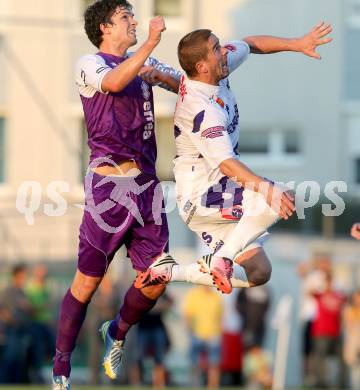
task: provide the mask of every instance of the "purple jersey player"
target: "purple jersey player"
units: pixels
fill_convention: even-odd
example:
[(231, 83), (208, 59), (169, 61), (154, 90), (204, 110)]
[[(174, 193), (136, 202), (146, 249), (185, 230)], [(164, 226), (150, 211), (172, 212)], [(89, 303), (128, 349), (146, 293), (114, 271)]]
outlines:
[[(138, 321), (142, 315), (151, 309), (165, 288), (164, 283), (151, 286), (151, 278), (159, 278), (165, 283), (175, 262), (166, 252), (168, 244), (168, 229), (165, 215), (161, 214), (163, 201), (158, 179), (155, 174), (156, 146), (154, 128), (154, 119), (152, 85), (156, 84), (175, 92), (178, 90), (180, 74), (149, 56), (160, 41), (165, 25), (162, 17), (156, 17), (150, 21), (148, 39), (133, 53), (127, 53), (128, 49), (137, 43), (136, 34), (136, 23), (131, 6), (126, 0), (98, 0), (85, 11), (85, 30), (89, 39), (99, 50), (98, 54), (81, 57), (77, 64), (76, 79), (83, 106), (91, 152), (90, 166), (85, 179), (85, 209), (80, 231), (78, 268), (71, 286), (64, 297), (60, 311), (53, 371), (53, 389), (70, 390), (70, 358), (89, 303), (117, 250), (124, 244), (134, 268), (142, 278), (126, 292), (123, 304), (116, 319), (104, 323), (100, 329), (105, 345), (104, 369), (109, 378), (116, 378), (119, 373), (125, 336), (130, 327)], [(156, 261), (156, 272), (144, 273)], [(144, 287), (144, 278), (148, 287)]]

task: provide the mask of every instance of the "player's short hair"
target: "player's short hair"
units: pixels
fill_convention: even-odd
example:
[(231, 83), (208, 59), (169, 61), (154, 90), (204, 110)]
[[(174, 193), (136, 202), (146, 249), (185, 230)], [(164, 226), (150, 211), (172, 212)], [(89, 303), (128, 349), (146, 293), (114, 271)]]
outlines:
[(212, 33), (212, 31), (208, 29), (201, 29), (191, 32), (183, 37), (179, 43), (178, 48), (178, 58), (181, 66), (189, 77), (196, 76), (197, 73), (196, 68), (196, 64), (200, 61), (206, 59), (208, 54), (208, 49), (207, 44), (210, 37)]
[(128, 10), (132, 10), (132, 5), (128, 1), (124, 0), (98, 0), (92, 4), (85, 10), (84, 17), (85, 24), (84, 25), (85, 31), (89, 39), (95, 46), (99, 48), (101, 43), (103, 39), (102, 37), (103, 33), (100, 29), (101, 24), (111, 23), (111, 18), (118, 7), (124, 7), (128, 9)]

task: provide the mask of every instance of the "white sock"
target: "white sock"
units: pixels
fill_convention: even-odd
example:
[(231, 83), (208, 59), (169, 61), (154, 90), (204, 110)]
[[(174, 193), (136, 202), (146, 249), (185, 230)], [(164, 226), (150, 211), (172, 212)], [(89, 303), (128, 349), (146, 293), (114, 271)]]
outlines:
[(250, 286), (245, 270), (242, 266), (234, 262), (233, 265), (233, 275), (231, 279), (232, 287), (235, 288), (249, 288)]
[[(199, 284), (209, 286), (213, 286), (213, 280), (210, 274), (205, 273), (201, 272), (198, 263), (192, 263), (187, 265), (180, 265), (180, 264), (172, 266), (172, 275), (171, 282), (186, 282), (195, 284)], [(244, 268), (238, 264), (234, 263), (234, 272), (231, 281), (233, 288), (246, 288), (250, 287)]]
[(278, 218), (278, 216), (270, 215), (266, 215), (261, 217), (257, 217), (249, 216), (244, 215), (241, 219), (237, 224), (231, 233), (227, 236), (224, 244), (220, 250), (216, 252), (216, 256), (223, 257), (231, 259), (235, 259), (236, 255), (267, 231), (267, 230)]

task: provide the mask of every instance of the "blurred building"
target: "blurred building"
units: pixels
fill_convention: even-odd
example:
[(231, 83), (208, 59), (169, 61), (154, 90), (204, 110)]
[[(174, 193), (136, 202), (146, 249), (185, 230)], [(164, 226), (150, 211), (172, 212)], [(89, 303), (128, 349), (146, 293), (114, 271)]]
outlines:
[[(357, 47), (360, 37), (360, 0), (319, 0), (315, 3), (309, 0), (228, 0), (220, 4), (213, 0), (133, 0), (140, 42), (146, 37), (149, 19), (155, 14), (165, 15), (168, 28), (154, 55), (170, 64), (178, 66), (176, 51), (178, 41), (186, 32), (201, 27), (212, 28), (223, 41), (255, 34), (269, 34), (287, 36), (300, 36), (321, 20), (332, 22), (334, 43), (319, 49), (324, 59), (320, 62), (294, 53), (268, 56), (253, 56), (230, 78), (239, 103), (242, 129), (239, 149), (244, 161), (259, 173), (277, 180), (290, 181), (314, 180), (323, 185), (330, 180), (347, 181), (349, 193), (354, 196), (360, 194), (360, 57)], [(28, 2), (20, 0), (1, 0), (0, 8), (0, 258), (5, 259), (72, 259), (76, 257), (78, 228), (81, 216), (80, 205), (83, 199), (82, 182), (88, 156), (81, 104), (74, 84), (74, 64), (80, 55), (97, 51), (88, 41), (83, 30), (82, 14), (89, 0), (39, 0)], [(176, 96), (160, 90), (156, 94), (157, 132), (159, 151), (158, 167), (161, 179), (172, 180), (172, 162), (174, 147), (172, 118)], [(177, 223), (177, 236), (172, 238), (175, 246), (182, 247), (194, 244), (193, 236), (179, 223), (175, 212), (169, 219)]]
[[(221, 2), (213, 0), (132, 0), (139, 23), (138, 34), (140, 42), (146, 37), (149, 19), (156, 14), (164, 14), (168, 28), (154, 55), (172, 65), (178, 66), (176, 48), (179, 40), (187, 32), (197, 28), (212, 28), (222, 41), (257, 34), (267, 34), (296, 37), (306, 32), (321, 20), (332, 22), (334, 43), (318, 49), (323, 58), (321, 62), (293, 53), (251, 57), (231, 78), (232, 88), (238, 99), (242, 129), (239, 149), (242, 157), (256, 172), (276, 180), (300, 182), (313, 179), (323, 186), (330, 180), (347, 181), (349, 197), (360, 197), (360, 54), (358, 47), (360, 40), (360, 0), (228, 0)], [(78, 205), (83, 202), (83, 176), (86, 169), (88, 154), (82, 109), (74, 81), (74, 65), (79, 56), (97, 51), (88, 41), (83, 30), (82, 12), (93, 0), (0, 0), (0, 266), (15, 260), (36, 261), (41, 260), (74, 262), (77, 256), (78, 232), (82, 212)], [(298, 283), (294, 263), (310, 256), (313, 249), (322, 248), (333, 251), (335, 262), (357, 262), (358, 243), (347, 240), (326, 241), (316, 238), (291, 235), (279, 235), (269, 242), (268, 252), (275, 261), (272, 282), (275, 308), (279, 298), (286, 293), (298, 296)], [(172, 160), (175, 154), (172, 119), (176, 96), (157, 89), (155, 99), (159, 153), (158, 170), (162, 180), (172, 180)], [(180, 220), (176, 210), (169, 215), (172, 253), (178, 258), (192, 261), (195, 253), (195, 237)], [(289, 368), (287, 384), (299, 384), (298, 362), (294, 360)], [(177, 328), (174, 332), (174, 348), (185, 353), (185, 331), (179, 333)], [(290, 355), (297, 356), (296, 331), (293, 331)], [(183, 294), (182, 285), (171, 286), (179, 302)], [(350, 272), (345, 284), (351, 285), (351, 277), (360, 280), (360, 273)], [(296, 329), (297, 318), (294, 314), (292, 327)]]

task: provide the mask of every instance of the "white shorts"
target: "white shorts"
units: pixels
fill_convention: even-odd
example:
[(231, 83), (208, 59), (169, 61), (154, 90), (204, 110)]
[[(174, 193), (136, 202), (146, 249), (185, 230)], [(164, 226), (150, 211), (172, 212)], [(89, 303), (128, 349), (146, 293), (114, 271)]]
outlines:
[[(269, 236), (267, 229), (279, 220), (280, 217), (270, 207), (266, 202), (263, 196), (256, 192), (247, 189), (243, 189), (241, 202), (233, 202), (233, 205), (229, 207), (214, 206), (206, 202), (202, 199), (177, 201), (181, 217), (191, 230), (195, 232), (201, 239), (206, 244), (215, 252), (221, 248), (238, 225), (242, 223), (241, 232), (241, 237), (239, 237), (239, 254), (255, 248), (261, 248), (266, 240)], [(227, 193), (222, 193), (222, 199), (226, 198)]]

